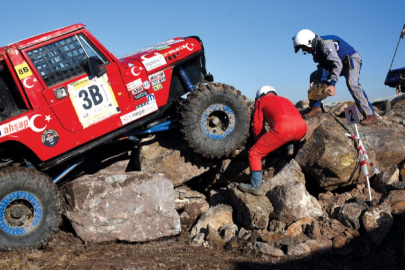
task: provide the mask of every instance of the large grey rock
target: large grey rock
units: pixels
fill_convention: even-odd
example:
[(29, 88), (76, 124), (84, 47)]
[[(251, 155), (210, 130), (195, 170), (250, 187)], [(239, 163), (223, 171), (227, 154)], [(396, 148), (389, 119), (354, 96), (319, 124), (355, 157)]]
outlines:
[(221, 226), (226, 225), (233, 225), (234, 223), (232, 218), (232, 214), (233, 210), (231, 206), (227, 205), (219, 205), (210, 208), (202, 214), (198, 221), (195, 225), (190, 232), (190, 235), (193, 236), (199, 233), (208, 234), (208, 226), (212, 227), (213, 229), (218, 231)]
[(135, 242), (147, 241), (167, 236), (176, 235), (181, 231), (179, 215), (175, 209), (173, 185), (164, 175), (153, 175), (140, 172), (131, 172), (123, 174), (106, 174), (86, 175), (68, 183), (63, 186), (65, 201), (65, 215), (70, 220), (75, 231), (79, 237), (85, 241), (94, 242), (105, 242), (118, 240), (122, 241)]
[(266, 243), (260, 242), (255, 242), (254, 245), (257, 250), (262, 253), (265, 254), (269, 255), (273, 257), (282, 257), (284, 256), (284, 252), (280, 249), (272, 246)]
[(292, 256), (306, 256), (310, 255), (311, 251), (310, 247), (307, 244), (303, 243), (299, 243), (297, 244), (289, 245), (287, 249), (287, 255)]
[(376, 176), (373, 182), (373, 186), (379, 190), (381, 191), (385, 191), (390, 188), (391, 185), (399, 181), (399, 171), (398, 166), (394, 165), (392, 166), (391, 166), (385, 171), (377, 175)]
[(383, 204), (369, 209), (365, 212), (362, 218), (362, 222), (365, 229), (372, 243), (377, 246), (381, 246), (392, 226), (394, 221), (391, 213), (390, 206)]
[(304, 137), (305, 140), (309, 140), (311, 138), (314, 131), (319, 125), (325, 121), (332, 119), (333, 119), (333, 115), (327, 113), (323, 113), (318, 115), (310, 117), (305, 119), (307, 126), (307, 131), (305, 136)]
[(180, 187), (176, 187), (175, 190), (175, 206), (176, 210), (180, 210), (185, 208), (188, 205), (193, 204), (197, 204), (200, 208), (201, 213), (205, 212), (209, 207), (209, 205), (206, 199), (205, 195), (197, 191), (192, 190), (186, 186), (182, 186)]
[(391, 209), (391, 213), (395, 215), (405, 216), (405, 190), (391, 190), (388, 195), (383, 199), (383, 203), (389, 205)]
[(265, 175), (263, 178), (263, 182), (262, 187), (265, 192), (266, 193), (273, 189), (274, 187), (285, 184), (289, 182), (297, 181), (305, 185), (305, 177), (298, 163), (293, 159), (288, 163), (277, 173), (272, 177), (267, 179)]
[(139, 166), (141, 171), (154, 174), (159, 173), (164, 173), (166, 176), (173, 184), (176, 187), (186, 182), (195, 177), (199, 176), (210, 169), (215, 163), (211, 160), (203, 159), (199, 156), (194, 154), (193, 152), (184, 141), (179, 131), (175, 130), (169, 133), (159, 134), (147, 140), (143, 140), (138, 155)]
[[(355, 134), (354, 127), (346, 125), (344, 119), (337, 120), (333, 119), (329, 119), (324, 121), (316, 128), (311, 136), (297, 154), (296, 161), (301, 165), (302, 169), (315, 179), (321, 187), (327, 190), (333, 190), (339, 187), (366, 181), (360, 173), (360, 166), (358, 166), (358, 156), (357, 145), (350, 139), (345, 136), (345, 132)], [(358, 129), (370, 159), (381, 171), (384, 171), (394, 164), (398, 164), (405, 159), (405, 138), (403, 135), (405, 131), (404, 127), (380, 127), (376, 125), (368, 127), (359, 126)], [(373, 173), (372, 169), (368, 168), (371, 175)]]
[(311, 217), (315, 218), (323, 215), (323, 213), (320, 205), (318, 201), (311, 195), (307, 191), (305, 187), (302, 183), (296, 181), (281, 185), (276, 187), (268, 193), (269, 197), (274, 209), (273, 216), (282, 221), (287, 223), (291, 223), (303, 217)]
[(269, 217), (273, 210), (272, 204), (269, 199), (265, 196), (255, 196), (248, 193), (241, 192), (234, 186), (229, 189), (229, 203), (232, 205), (235, 212), (235, 217), (238, 222), (243, 226), (248, 229), (266, 229), (268, 225), (269, 221)]
[(348, 202), (343, 205), (340, 209), (338, 215), (338, 220), (348, 227), (357, 230), (359, 230), (361, 225), (360, 220), (362, 215), (365, 211), (367, 209), (367, 205), (365, 204), (354, 202)]

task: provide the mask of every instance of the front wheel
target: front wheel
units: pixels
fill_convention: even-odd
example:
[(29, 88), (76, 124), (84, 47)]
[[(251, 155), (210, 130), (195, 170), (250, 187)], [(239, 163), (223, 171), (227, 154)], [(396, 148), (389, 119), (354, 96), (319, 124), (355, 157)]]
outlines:
[(215, 83), (208, 83), (202, 85), (189, 94), (183, 108), (181, 121), (182, 129), (189, 146), (199, 153), (206, 157), (215, 158), (219, 158), (226, 157), (233, 153), (244, 145), (249, 135), (250, 113), (246, 97), (233, 87), (225, 84)]
[(8, 168), (0, 170), (0, 250), (25, 249), (38, 248), (46, 244), (58, 229), (61, 223), (61, 200), (58, 190), (49, 177), (41, 173), (31, 169), (21, 168)]

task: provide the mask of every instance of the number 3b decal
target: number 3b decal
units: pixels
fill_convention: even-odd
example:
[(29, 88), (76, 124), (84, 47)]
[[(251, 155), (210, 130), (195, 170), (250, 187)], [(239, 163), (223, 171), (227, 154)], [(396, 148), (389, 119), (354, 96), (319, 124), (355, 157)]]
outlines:
[(85, 110), (88, 110), (92, 108), (94, 104), (95, 107), (103, 102), (103, 97), (100, 93), (99, 87), (96, 85), (90, 85), (87, 90), (83, 90), (85, 89), (79, 91), (79, 98), (82, 98), (84, 103), (82, 105)]
[(105, 74), (101, 77), (90, 80), (87, 77), (68, 85), (69, 95), (77, 115), (83, 127), (84, 128), (108, 118), (120, 112), (115, 96), (108, 82), (107, 74)]

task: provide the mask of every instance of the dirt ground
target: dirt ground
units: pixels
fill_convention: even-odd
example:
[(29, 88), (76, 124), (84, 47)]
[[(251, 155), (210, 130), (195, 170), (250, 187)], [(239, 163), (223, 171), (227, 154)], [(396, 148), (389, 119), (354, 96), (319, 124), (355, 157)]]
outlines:
[(405, 257), (402, 253), (403, 229), (399, 223), (395, 223), (383, 247), (378, 250), (370, 250), (366, 251), (361, 239), (348, 248), (341, 250), (335, 250), (329, 253), (317, 255), (311, 257), (290, 259), (283, 258), (277, 259), (258, 254), (252, 249), (247, 248), (249, 242), (241, 243), (235, 248), (219, 247), (191, 247), (186, 230), (177, 236), (146, 243), (127, 244), (129, 243), (87, 244), (83, 242), (66, 229), (62, 229), (46, 247), (40, 250), (0, 252), (0, 268), (9, 270), (26, 269), (34, 270), (41, 269), (115, 269), (129, 270), (142, 269), (262, 269), (349, 269), (357, 270), (364, 269), (405, 269)]
[[(219, 269), (223, 270), (230, 269), (240, 270), (251, 269), (270, 269), (274, 270), (293, 269), (307, 270), (340, 269), (358, 270), (369, 269), (379, 269), (388, 270), (405, 269), (405, 257), (402, 252), (405, 233), (405, 220), (396, 220), (386, 240), (380, 249), (370, 249), (367, 240), (363, 237), (356, 239), (347, 247), (340, 250), (332, 250), (326, 253), (303, 258), (275, 258), (257, 253), (251, 246), (251, 242), (238, 242), (237, 246), (225, 246), (195, 247), (191, 246), (187, 230), (183, 228), (181, 235), (143, 243), (117, 243), (99, 244), (83, 243), (73, 232), (66, 221), (61, 229), (47, 246), (39, 250), (25, 250), (6, 252), (0, 252), (0, 270), (30, 270), (65, 269), (69, 270), (78, 269), (116, 270), (183, 269), (214, 270)], [(97, 171), (99, 166), (88, 166)], [(121, 156), (116, 160), (107, 162), (112, 163), (120, 160)], [(122, 160), (128, 157), (124, 154)], [(102, 167), (110, 165), (105, 163)], [(282, 250), (286, 253), (286, 247)]]

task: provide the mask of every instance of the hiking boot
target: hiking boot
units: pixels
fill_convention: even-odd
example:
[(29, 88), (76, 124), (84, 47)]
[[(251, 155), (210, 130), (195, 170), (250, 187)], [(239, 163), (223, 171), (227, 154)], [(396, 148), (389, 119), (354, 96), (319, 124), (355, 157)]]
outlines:
[(308, 117), (322, 113), (322, 111), (321, 107), (312, 107), (310, 111), (303, 116), (304, 118), (308, 118)]
[(264, 192), (261, 186), (257, 187), (255, 187), (250, 184), (242, 183), (243, 184), (239, 184), (238, 187), (241, 191), (253, 194), (253, 195), (260, 196), (264, 195)]
[(368, 115), (367, 117), (360, 121), (361, 126), (362, 125), (369, 125), (375, 122), (377, 119), (375, 115)]

